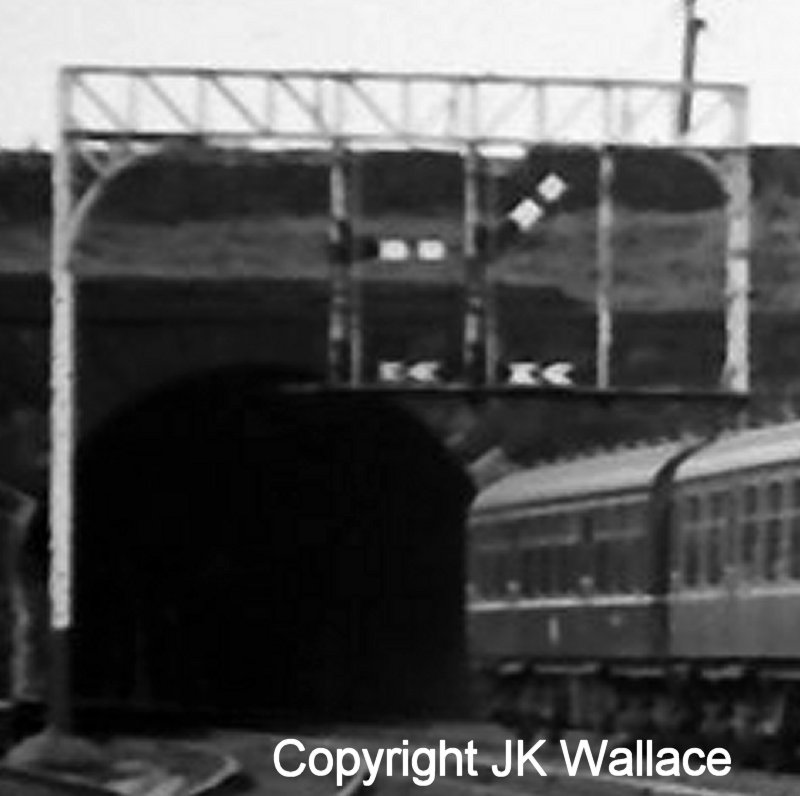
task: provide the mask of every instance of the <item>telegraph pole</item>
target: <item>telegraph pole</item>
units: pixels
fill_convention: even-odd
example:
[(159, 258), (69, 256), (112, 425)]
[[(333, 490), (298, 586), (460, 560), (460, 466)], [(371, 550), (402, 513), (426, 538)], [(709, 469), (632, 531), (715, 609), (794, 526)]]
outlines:
[(677, 124), (677, 133), (682, 136), (689, 132), (691, 124), (692, 103), (697, 51), (697, 43), (699, 36), (706, 24), (704, 20), (697, 15), (697, 0), (684, 0), (684, 21), (681, 72), (681, 91), (679, 100)]

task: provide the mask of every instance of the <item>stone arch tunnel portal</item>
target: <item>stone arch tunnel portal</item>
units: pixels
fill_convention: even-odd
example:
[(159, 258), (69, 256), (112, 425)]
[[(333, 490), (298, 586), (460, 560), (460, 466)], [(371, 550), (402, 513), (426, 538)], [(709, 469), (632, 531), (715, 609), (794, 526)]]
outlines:
[(175, 382), (122, 409), (91, 432), (79, 447), (77, 495), (74, 688), (78, 701), (159, 707), (223, 709), (243, 715), (280, 711), (316, 717), (416, 714), (452, 707), (458, 699), (458, 674), (462, 666), (462, 526), (472, 490), (466, 476), (433, 433), (408, 411), (376, 396), (288, 395), (277, 389), (285, 375), (260, 365), (219, 370)]

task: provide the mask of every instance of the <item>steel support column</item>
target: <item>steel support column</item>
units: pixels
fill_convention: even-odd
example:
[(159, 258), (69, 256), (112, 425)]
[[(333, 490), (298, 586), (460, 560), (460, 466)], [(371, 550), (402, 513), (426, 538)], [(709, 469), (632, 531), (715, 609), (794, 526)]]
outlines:
[(58, 86), (59, 114), (59, 138), (54, 156), (53, 179), (53, 206), (51, 268), (52, 310), (51, 329), (51, 382), (50, 441), (51, 447), (49, 516), (50, 528), (50, 619), (51, 641), (50, 724), (57, 730), (67, 732), (71, 725), (69, 645), (73, 618), (73, 587), (74, 475), (76, 436), (76, 410), (77, 402), (75, 378), (76, 353), (76, 293), (74, 276), (71, 265), (71, 250), (75, 235), (72, 225), (74, 199), (70, 144), (64, 132), (68, 106), (68, 86), (63, 77)]

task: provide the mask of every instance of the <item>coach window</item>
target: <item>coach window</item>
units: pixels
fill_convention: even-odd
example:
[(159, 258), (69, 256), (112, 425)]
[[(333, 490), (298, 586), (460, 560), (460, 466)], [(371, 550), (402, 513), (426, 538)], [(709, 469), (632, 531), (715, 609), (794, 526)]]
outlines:
[(483, 574), (483, 557), (481, 551), (476, 551), (470, 556), (469, 565), (469, 579), (471, 588), (471, 592), (475, 600), (479, 600), (484, 597), (485, 585)]
[(473, 582), (475, 583), (477, 592), (481, 599), (485, 599), (486, 595), (487, 578), (486, 573), (486, 555), (484, 550), (477, 550), (473, 559)]
[(790, 539), (789, 572), (791, 577), (795, 579), (800, 579), (800, 478), (797, 477), (792, 480), (791, 497), (790, 522)]
[(697, 537), (695, 528), (687, 528), (684, 540), (684, 576), (683, 581), (685, 586), (690, 588), (698, 586), (699, 566), (699, 553)]
[(609, 571), (608, 577), (609, 589), (611, 593), (618, 593), (624, 591), (626, 579), (625, 574), (626, 563), (625, 558), (625, 552), (622, 547), (619, 533), (618, 512), (616, 508), (610, 509), (607, 516), (608, 520), (605, 545)]
[(620, 505), (621, 526), (625, 531), (628, 537), (639, 535), (641, 532), (641, 520), (640, 505), (637, 503), (625, 503)]
[(608, 578), (609, 590), (613, 593), (618, 593), (626, 590), (626, 552), (622, 544), (621, 533), (621, 522), (619, 505), (616, 504), (608, 507), (606, 514), (605, 527), (607, 558), (609, 570)]
[(613, 567), (611, 562), (609, 550), (609, 541), (611, 517), (611, 507), (605, 509), (601, 522), (594, 527), (594, 540), (592, 548), (592, 558), (594, 570), (595, 587), (597, 591), (607, 593), (613, 591), (612, 578)]
[(484, 587), (483, 592), (485, 597), (492, 598), (496, 596), (494, 591), (495, 583), (494, 579), (495, 559), (495, 554), (493, 550), (484, 551), (483, 558), (483, 567)]
[(553, 548), (554, 592), (558, 595), (566, 594), (569, 590), (570, 564), (569, 557), (570, 549), (559, 541)]
[(723, 574), (725, 557), (725, 535), (727, 512), (727, 494), (723, 491), (716, 491), (710, 495), (710, 510), (709, 525), (707, 535), (707, 580), (710, 585), (715, 585), (721, 582)]
[(483, 572), (483, 555), (481, 550), (475, 550), (470, 559), (470, 565), (471, 579), (475, 587), (475, 591), (480, 598), (484, 597), (485, 586)]
[(617, 593), (623, 590), (624, 579), (622, 569), (622, 563), (620, 559), (619, 546), (619, 540), (613, 537), (608, 539), (603, 543), (606, 551), (605, 553), (608, 569), (608, 591), (611, 593)]
[(540, 593), (541, 589), (541, 574), (539, 564), (539, 548), (532, 547), (523, 549), (521, 558), (522, 574), (522, 590), (524, 595), (530, 596), (534, 596)]
[(491, 549), (483, 552), (482, 560), (483, 558), (482, 574), (484, 581), (483, 593), (485, 597), (490, 598), (494, 597), (494, 581), (495, 553)]
[(684, 500), (673, 499), (670, 504), (668, 533), (669, 537), (669, 543), (670, 589), (677, 590), (681, 589), (683, 566), (682, 530), (684, 523)]
[(483, 593), (485, 597), (490, 598), (495, 596), (494, 591), (494, 579), (495, 553), (491, 550), (485, 550), (482, 556), (482, 563)]
[(758, 520), (759, 500), (758, 487), (754, 484), (749, 484), (744, 488), (743, 503), (743, 512), (744, 518), (742, 530), (740, 558), (743, 576), (747, 579), (755, 580), (759, 577), (758, 556)]
[(603, 527), (606, 510), (600, 508), (593, 512), (585, 512), (579, 516), (579, 544), (575, 546), (574, 557), (576, 586), (584, 593), (593, 591), (596, 587), (596, 550), (597, 546), (595, 542), (596, 531)]
[(635, 508), (634, 504), (628, 503), (620, 503), (617, 508), (618, 516), (618, 529), (628, 538), (636, 529), (636, 525)]
[(532, 576), (533, 582), (533, 593), (539, 596), (547, 594), (547, 584), (549, 575), (546, 557), (546, 548), (538, 546), (533, 549), (533, 572)]
[(564, 551), (562, 545), (551, 542), (551, 560), (552, 593), (559, 596), (564, 590), (565, 570), (564, 561)]
[(548, 550), (549, 570), (549, 593), (553, 595), (557, 595), (561, 593), (563, 587), (562, 562), (562, 556), (561, 547), (555, 544), (551, 541), (546, 549)]
[(634, 578), (634, 562), (630, 536), (631, 515), (628, 504), (619, 503), (614, 506), (614, 546), (616, 550), (616, 558), (618, 570), (618, 583), (621, 591), (626, 592), (632, 591)]
[(647, 578), (644, 565), (644, 561), (647, 547), (645, 533), (646, 516), (645, 505), (639, 502), (626, 504), (624, 508), (626, 532), (628, 539), (630, 575), (633, 590), (639, 592), (645, 590)]
[(592, 512), (586, 511), (580, 515), (580, 520), (579, 531), (581, 544), (585, 546), (591, 545), (594, 539), (594, 528), (595, 524), (600, 526), (604, 521), (606, 510), (599, 508), (594, 513), (594, 518)]
[(642, 521), (642, 506), (637, 503), (628, 503), (621, 506), (625, 532), (625, 542), (627, 549), (629, 591), (639, 592), (643, 588), (645, 575), (643, 566), (644, 544)]
[(509, 585), (513, 578), (513, 573), (511, 565), (511, 558), (508, 551), (504, 550), (497, 553), (497, 591), (500, 596), (506, 596), (509, 592)]
[(466, 581), (466, 593), (467, 601), (471, 603), (478, 601), (481, 597), (480, 583), (478, 579), (478, 571), (474, 560), (469, 562), (468, 575)]
[(543, 552), (546, 564), (546, 572), (545, 581), (547, 594), (552, 596), (558, 594), (560, 589), (559, 566), (559, 553), (557, 548), (550, 542), (543, 548)]
[(559, 551), (557, 555), (559, 562), (559, 576), (558, 589), (559, 593), (567, 593), (573, 590), (573, 582), (577, 579), (577, 572), (579, 564), (578, 558), (579, 548), (577, 544), (568, 542), (573, 536), (573, 529), (578, 527), (578, 519), (572, 515), (560, 514), (555, 516), (555, 541)]
[(705, 485), (701, 483), (700, 490), (696, 496), (697, 503), (696, 512), (695, 529), (697, 544), (697, 555), (698, 563), (697, 586), (703, 586), (707, 585), (708, 561), (708, 541), (711, 522), (710, 501), (710, 496)]
[(783, 517), (783, 482), (775, 480), (770, 482), (767, 487), (765, 539), (764, 540), (764, 575), (767, 580), (777, 580), (781, 575)]
[(582, 568), (580, 559), (581, 551), (577, 543), (564, 545), (565, 567), (565, 578), (564, 591), (568, 593), (576, 593), (579, 587)]
[(698, 586), (700, 569), (699, 544), (698, 536), (700, 517), (700, 501), (697, 495), (689, 495), (684, 504), (683, 559), (683, 581), (685, 586), (690, 588)]
[(539, 578), (539, 593), (544, 596), (552, 595), (553, 591), (553, 565), (552, 548), (546, 545), (539, 548), (538, 555), (538, 561), (540, 577)]
[(619, 531), (618, 513), (616, 504), (609, 504), (603, 508), (601, 513), (598, 518), (598, 523), (596, 528), (595, 537), (601, 532), (605, 538), (612, 538)]
[(598, 592), (605, 593), (612, 591), (610, 582), (609, 551), (609, 542), (606, 540), (600, 540), (594, 544), (595, 576), (595, 587)]
[(501, 597), (505, 595), (507, 582), (507, 576), (506, 555), (501, 551), (494, 551), (491, 556), (491, 594), (495, 597)]
[(538, 550), (535, 548), (528, 548), (523, 551), (523, 558), (522, 562), (523, 570), (523, 593), (529, 596), (532, 596), (538, 593), (539, 585), (539, 574), (537, 566), (538, 560)]
[(537, 595), (541, 595), (545, 593), (547, 573), (543, 554), (545, 550), (541, 547), (532, 548), (531, 565), (531, 576), (532, 594)]
[(569, 548), (563, 544), (557, 544), (553, 549), (554, 592), (557, 594), (563, 594), (569, 592)]
[(520, 594), (524, 596), (529, 596), (531, 584), (530, 575), (530, 562), (531, 550), (524, 547), (520, 549), (518, 558), (519, 566), (519, 578)]
[(614, 557), (618, 591), (626, 593), (632, 591), (633, 584), (632, 571), (631, 550), (628, 538), (617, 536), (613, 541)]

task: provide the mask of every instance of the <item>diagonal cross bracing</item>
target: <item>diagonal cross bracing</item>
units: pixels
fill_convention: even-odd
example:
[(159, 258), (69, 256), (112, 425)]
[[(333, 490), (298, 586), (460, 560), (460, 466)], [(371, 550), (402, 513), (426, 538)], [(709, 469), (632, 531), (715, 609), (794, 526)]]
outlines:
[[(683, 136), (675, 128), (675, 114), (684, 87), (680, 83), (665, 81), (529, 77), (294, 70), (220, 70), (134, 67), (128, 68), (86, 66), (64, 69), (68, 111), (64, 133), (72, 139), (109, 139), (122, 137), (130, 141), (195, 134), (216, 142), (268, 139), (273, 145), (327, 147), (335, 140), (357, 148), (405, 146), (462, 150), (466, 145), (525, 147), (541, 144), (648, 146), (740, 147), (746, 145), (747, 90), (739, 84), (696, 82), (692, 90), (697, 103), (712, 110)], [(126, 99), (133, 93), (139, 98), (135, 110)], [(256, 101), (255, 97), (270, 96), (270, 102)], [(215, 94), (214, 106), (206, 99)]]

